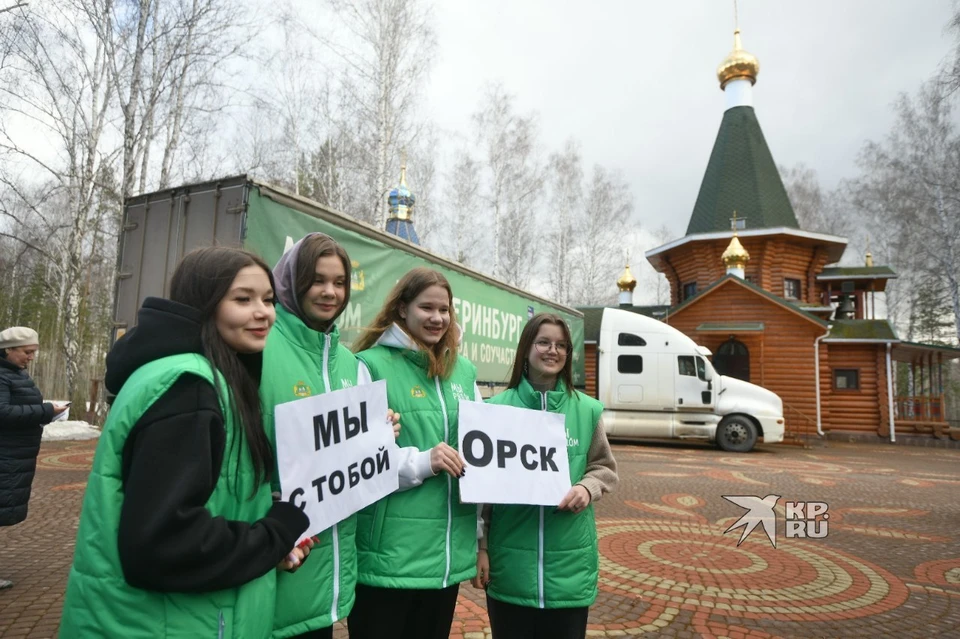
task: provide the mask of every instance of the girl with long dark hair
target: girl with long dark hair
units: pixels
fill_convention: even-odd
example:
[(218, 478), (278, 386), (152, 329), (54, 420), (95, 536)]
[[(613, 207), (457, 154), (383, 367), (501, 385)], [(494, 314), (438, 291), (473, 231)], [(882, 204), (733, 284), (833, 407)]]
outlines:
[(483, 532), (479, 545), (474, 586), (487, 588), (487, 607), (494, 639), (581, 639), (585, 636), (589, 608), (597, 596), (599, 558), (593, 503), (618, 484), (617, 467), (601, 422), (602, 403), (575, 390), (572, 377), (571, 334), (563, 318), (551, 313), (539, 313), (522, 330), (508, 389), (487, 401), (491, 403), (564, 414), (572, 488), (556, 508), (521, 505), (491, 505), (483, 508)]
[(170, 299), (147, 298), (139, 312), (137, 327), (120, 339), (107, 357), (106, 387), (117, 394), (101, 436), (87, 486), (65, 600), (60, 637), (235, 637), (266, 639), (272, 632), (277, 567), (294, 570), (310, 550), (293, 546), (308, 524), (307, 516), (290, 503), (272, 501), (269, 481), (275, 457), (263, 427), (258, 394), (263, 347), (275, 318), (273, 274), (262, 260), (247, 251), (215, 247), (195, 250), (183, 258), (171, 280)]
[(459, 502), (458, 478), (464, 474), (464, 463), (456, 449), (459, 401), (480, 401), (474, 365), (457, 353), (459, 336), (450, 284), (440, 272), (418, 267), (400, 278), (379, 313), (354, 348), (373, 380), (387, 379), (389, 406), (404, 415), (404, 427), (398, 439), (400, 450), (400, 490), (358, 513), (357, 529), (358, 579), (355, 605), (347, 620), (351, 639), (437, 639), (449, 636), (460, 582), (474, 576), (477, 541), (477, 507)]

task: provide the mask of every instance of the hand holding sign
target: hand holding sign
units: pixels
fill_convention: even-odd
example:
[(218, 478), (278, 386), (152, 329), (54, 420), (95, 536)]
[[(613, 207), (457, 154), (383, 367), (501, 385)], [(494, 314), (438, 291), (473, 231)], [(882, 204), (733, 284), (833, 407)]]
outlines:
[(441, 442), (430, 450), (431, 470), (436, 474), (442, 472), (446, 472), (456, 479), (465, 476), (465, 468), (464, 463), (458, 451), (444, 442)]
[(391, 409), (388, 409), (387, 413), (387, 417), (388, 421), (392, 425), (394, 434), (394, 439), (397, 439), (399, 437), (401, 429), (400, 418), (401, 417), (400, 413), (397, 413)]
[(315, 544), (313, 538), (308, 537), (294, 547), (294, 549), (278, 564), (277, 568), (290, 572), (294, 572), (303, 562), (309, 554), (311, 549)]
[(275, 409), (277, 449), (282, 498), (301, 507), (310, 519), (310, 526), (302, 538), (317, 534), (398, 489), (398, 469), (390, 456), (396, 448), (392, 423), (381, 416), (388, 415), (385, 380), (345, 389), (277, 405)]
[(557, 510), (567, 510), (576, 513), (578, 513), (585, 509), (591, 502), (591, 498), (590, 494), (584, 486), (578, 484), (573, 486), (557, 507)]
[(461, 402), (459, 418), (460, 450), (471, 475), (460, 480), (461, 500), (466, 503), (516, 504), (557, 506), (571, 489), (564, 418), (561, 414), (476, 402)]

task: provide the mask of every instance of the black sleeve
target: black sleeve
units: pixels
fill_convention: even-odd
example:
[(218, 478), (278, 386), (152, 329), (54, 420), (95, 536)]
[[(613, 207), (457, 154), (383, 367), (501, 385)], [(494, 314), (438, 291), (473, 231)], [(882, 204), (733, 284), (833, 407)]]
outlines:
[(286, 502), (276, 502), (261, 520), (249, 523), (212, 516), (205, 506), (216, 485), (224, 453), (225, 437), (222, 415), (214, 389), (209, 383), (193, 375), (184, 375), (145, 413), (134, 427), (124, 446), (123, 463), (124, 496), (119, 526), (119, 556), (125, 577), (132, 586), (150, 590), (188, 592), (210, 591), (239, 586), (272, 570), (291, 550), (298, 537), (308, 528), (309, 520), (301, 510)]
[(24, 405), (11, 403), (11, 386), (8, 380), (0, 379), (0, 424), (9, 428), (23, 428), (38, 427), (49, 423), (53, 417), (53, 405), (49, 402), (37, 404), (28, 404)]

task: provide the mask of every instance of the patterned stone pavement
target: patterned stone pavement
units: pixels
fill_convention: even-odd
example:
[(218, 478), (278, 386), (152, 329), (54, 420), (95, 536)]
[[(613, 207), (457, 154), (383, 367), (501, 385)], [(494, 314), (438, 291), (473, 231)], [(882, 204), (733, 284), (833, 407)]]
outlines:
[[(960, 450), (830, 442), (829, 447), (810, 449), (767, 445), (748, 455), (733, 455), (695, 444), (615, 445), (621, 468), (621, 490), (598, 505), (601, 564), (600, 595), (590, 614), (589, 637), (657, 636), (682, 638), (851, 637), (960, 637), (960, 499)], [(19, 526), (0, 529), (0, 577), (15, 580), (15, 588), (0, 592), (0, 637), (55, 637), (86, 474), (92, 459), (93, 443), (44, 444), (28, 520)], [(775, 496), (776, 548), (759, 526), (738, 545), (742, 528), (724, 533), (746, 511), (722, 496)], [(475, 639), (490, 637), (482, 593), (464, 584), (451, 637)], [(827, 534), (820, 538), (786, 538), (787, 502), (825, 502), (829, 509), (803, 529)], [(346, 630), (338, 624), (335, 637), (346, 638)]]

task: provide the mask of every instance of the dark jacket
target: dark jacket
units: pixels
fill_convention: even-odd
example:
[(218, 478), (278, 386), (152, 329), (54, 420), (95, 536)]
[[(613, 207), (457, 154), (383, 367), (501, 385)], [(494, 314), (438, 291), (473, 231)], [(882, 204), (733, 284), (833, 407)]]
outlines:
[[(223, 415), (214, 387), (198, 376), (184, 375), (148, 408), (129, 433), (123, 449), (122, 472), (124, 499), (120, 514), (118, 546), (121, 565), (127, 581), (135, 587), (157, 591), (198, 592), (237, 587), (269, 571), (287, 554), (310, 521), (296, 506), (277, 501), (264, 518), (252, 524), (213, 516), (205, 505), (216, 487), (225, 453), (226, 434)], [(199, 312), (190, 307), (161, 298), (147, 298), (138, 314), (138, 326), (118, 341), (108, 355), (105, 385), (115, 395), (131, 375), (143, 365), (160, 358), (183, 353), (203, 353)], [(241, 356), (249, 373), (259, 380), (262, 355)]]
[(43, 425), (49, 423), (53, 417), (53, 404), (43, 402), (41, 393), (25, 370), (0, 357), (0, 526), (9, 526), (25, 521), (27, 514), (27, 507), (36, 468), (36, 461), (40, 446)]

